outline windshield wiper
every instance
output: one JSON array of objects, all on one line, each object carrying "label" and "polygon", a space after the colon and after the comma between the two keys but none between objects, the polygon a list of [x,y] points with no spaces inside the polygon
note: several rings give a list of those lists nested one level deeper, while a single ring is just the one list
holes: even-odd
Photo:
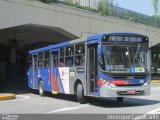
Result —
[{"label": "windshield wiper", "polygon": [[140,46],[139,43],[135,54],[135,58],[133,58],[137,60],[137,57],[140,50]]}]

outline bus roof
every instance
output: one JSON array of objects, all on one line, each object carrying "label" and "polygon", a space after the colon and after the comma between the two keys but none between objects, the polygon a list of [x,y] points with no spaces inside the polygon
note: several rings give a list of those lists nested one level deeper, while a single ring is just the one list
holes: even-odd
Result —
[{"label": "bus roof", "polygon": [[102,33],[91,35],[85,38],[73,40],[57,44],[51,45],[41,48],[29,51],[29,54],[33,54],[39,52],[47,50],[49,50],[61,47],[70,45],[71,44],[82,42],[93,40],[98,40],[98,38],[100,38],[104,35],[125,35],[125,34],[138,36],[147,37],[147,36],[137,33],[125,32],[110,32],[106,33]]}]

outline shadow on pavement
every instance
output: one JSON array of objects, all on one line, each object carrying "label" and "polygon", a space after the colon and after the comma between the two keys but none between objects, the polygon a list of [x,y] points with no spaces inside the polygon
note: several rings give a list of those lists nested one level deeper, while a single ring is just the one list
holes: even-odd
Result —
[{"label": "shadow on pavement", "polygon": [[25,87],[21,88],[4,88],[0,90],[0,93],[12,93],[17,95],[31,93],[32,92],[29,88]]},{"label": "shadow on pavement", "polygon": [[[124,100],[124,102],[120,103],[119,104],[116,100],[116,98],[99,99],[92,97],[86,97],[86,103],[88,103],[93,106],[104,107],[109,108],[113,108],[128,107],[144,106],[147,106],[152,105],[160,103],[160,101],[158,100],[141,99],[139,98],[129,98],[125,97]],[[75,95],[68,95],[60,94],[54,95],[48,92],[46,96],[48,97],[52,97],[54,99],[67,100],[65,101],[77,102],[78,104],[77,99]]]},{"label": "shadow on pavement", "polygon": [[137,98],[126,98],[128,97],[124,98],[124,102],[120,103],[117,102],[115,98],[101,99],[99,99],[93,98],[92,101],[90,97],[89,100],[89,104],[95,106],[110,108],[115,108],[126,107],[130,107],[143,106],[147,106],[156,104],[160,103],[160,101],[156,100],[143,99]]},{"label": "shadow on pavement", "polygon": [[[122,103],[118,103],[115,98],[99,99],[92,97],[87,97],[86,99],[87,103],[88,103],[93,106],[108,108],[113,108],[128,107],[145,106],[153,105],[156,104],[160,103],[160,100],[153,100],[138,98],[124,98],[124,102]],[[38,91],[36,90],[32,90],[26,87],[22,88],[12,88],[6,89],[8,88],[2,89],[1,88],[0,93],[13,93],[17,95],[31,93],[38,95]],[[48,97],[55,99],[64,100],[72,102],[77,102],[78,104],[77,99],[75,95],[67,95],[61,94],[53,95],[52,93],[48,92],[46,92],[45,96]]]},{"label": "shadow on pavement", "polygon": [[68,95],[60,94],[54,95],[48,92],[47,94],[46,92],[46,96],[51,97],[55,99],[59,99],[73,102],[77,102],[77,99],[75,95]]}]

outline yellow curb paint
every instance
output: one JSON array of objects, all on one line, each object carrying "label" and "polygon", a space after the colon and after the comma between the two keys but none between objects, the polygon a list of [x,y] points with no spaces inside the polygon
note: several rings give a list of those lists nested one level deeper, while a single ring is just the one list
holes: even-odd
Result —
[{"label": "yellow curb paint", "polygon": [[152,85],[157,84],[159,85],[160,84],[160,80],[151,80],[151,83]]},{"label": "yellow curb paint", "polygon": [[0,100],[6,100],[15,99],[16,97],[16,95],[14,94],[3,94],[5,95],[0,95]]},{"label": "yellow curb paint", "polygon": [[52,91],[52,94],[58,94],[56,91]]}]

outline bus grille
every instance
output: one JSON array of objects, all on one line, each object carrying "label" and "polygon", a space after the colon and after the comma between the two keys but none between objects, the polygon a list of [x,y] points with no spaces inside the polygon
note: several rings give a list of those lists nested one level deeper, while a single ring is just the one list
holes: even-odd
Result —
[{"label": "bus grille", "polygon": [[144,84],[128,84],[126,85],[115,85],[118,86],[122,87],[125,86],[123,87],[130,86],[140,86]]},{"label": "bus grille", "polygon": [[128,94],[127,91],[118,91],[117,94],[120,95],[141,95],[145,92],[142,90],[138,91],[135,91],[135,94]]},{"label": "bus grille", "polygon": [[[118,75],[116,76],[111,76],[116,79],[118,78],[119,79],[127,79],[131,77],[132,76],[124,76],[126,75],[122,76],[123,75],[119,76]],[[134,79],[143,79],[147,76],[133,76]]]}]

